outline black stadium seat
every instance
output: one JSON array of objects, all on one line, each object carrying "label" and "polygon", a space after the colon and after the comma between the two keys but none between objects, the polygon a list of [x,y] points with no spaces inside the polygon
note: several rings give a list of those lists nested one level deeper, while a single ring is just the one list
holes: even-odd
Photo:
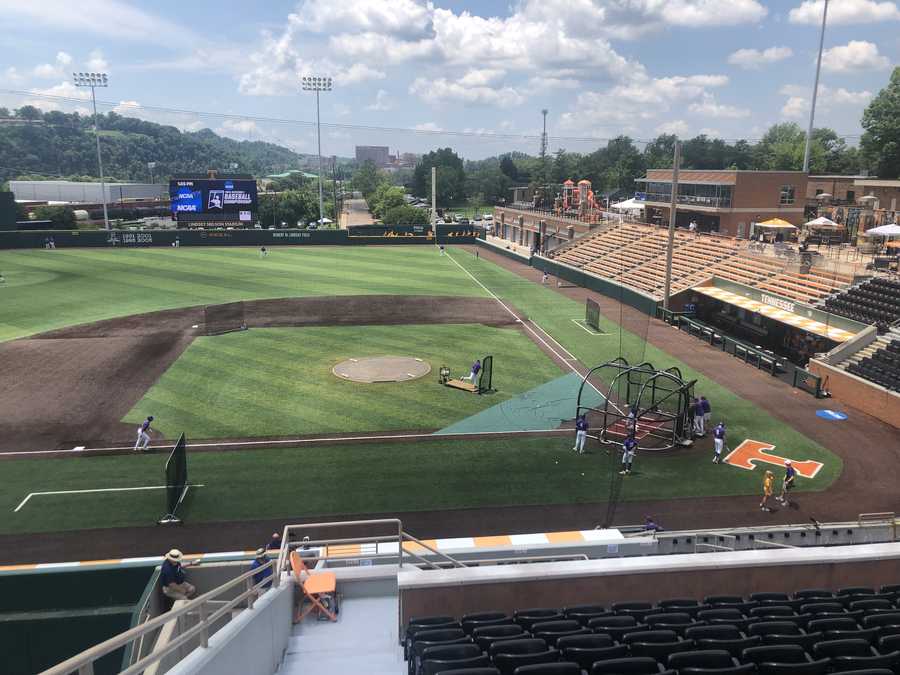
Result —
[{"label": "black stadium seat", "polygon": [[555,662],[559,660],[560,653],[554,649],[549,649],[543,652],[523,654],[498,654],[494,656],[493,661],[495,666],[500,670],[502,675],[513,675],[514,671],[520,666]]},{"label": "black stadium seat", "polygon": [[666,662],[669,656],[675,653],[693,650],[695,646],[691,640],[680,640],[672,642],[654,643],[638,642],[630,644],[630,650],[632,655],[638,657],[648,657],[653,658],[661,662]]},{"label": "black stadium seat", "polygon": [[514,615],[514,621],[528,631],[530,631],[533,624],[541,622],[560,620],[565,618],[557,609],[538,608],[517,611]]},{"label": "black stadium seat", "polygon": [[493,667],[482,667],[478,668],[472,668],[456,669],[440,671],[437,675],[500,675],[500,671]]},{"label": "black stadium seat", "polygon": [[558,639],[556,645],[558,649],[563,650],[569,648],[600,648],[612,646],[614,642],[609,635],[592,633],[592,634],[565,636]]},{"label": "black stadium seat", "polygon": [[449,660],[440,659],[424,661],[421,671],[422,675],[434,675],[452,669],[478,668],[490,666],[491,662],[487,655],[482,655],[464,659],[455,659]]},{"label": "black stadium seat", "polygon": [[515,625],[496,625],[476,628],[473,633],[474,640],[483,651],[488,651],[491,644],[498,641],[529,638],[530,634],[522,630],[521,626]]},{"label": "black stadium seat", "polygon": [[466,634],[471,635],[476,628],[491,625],[511,624],[513,619],[504,612],[480,612],[462,616],[461,625]]},{"label": "black stadium seat", "polygon": [[577,664],[569,662],[560,662],[556,663],[521,666],[514,671],[514,675],[581,675],[581,669]]},{"label": "black stadium seat", "polygon": [[566,647],[563,651],[564,658],[568,661],[577,662],[584,670],[589,670],[594,663],[611,659],[623,658],[628,656],[628,647],[625,645],[613,645],[605,647],[590,648],[572,647]]},{"label": "black stadium seat", "polygon": [[721,650],[694,650],[670,655],[667,664],[669,668],[677,670],[681,672],[686,668],[697,668],[712,669],[729,668],[738,665],[738,661],[731,656],[727,651]]},{"label": "black stadium seat", "polygon": [[505,640],[495,642],[491,644],[488,653],[492,658],[498,654],[502,653],[509,654],[521,654],[540,653],[547,650],[547,645],[543,640],[533,638],[529,639]]},{"label": "black stadium seat", "polygon": [[656,643],[673,642],[678,641],[678,635],[673,630],[651,630],[646,630],[626,633],[622,638],[622,642],[629,645],[636,642]]},{"label": "black stadium seat", "polygon": [[743,675],[757,672],[754,665],[750,664],[745,664],[724,668],[684,668],[678,671],[679,675]]},{"label": "black stadium seat", "polygon": [[589,675],[658,675],[664,672],[669,673],[673,673],[676,671],[664,671],[655,659],[646,657],[630,657],[597,662],[592,667]]}]

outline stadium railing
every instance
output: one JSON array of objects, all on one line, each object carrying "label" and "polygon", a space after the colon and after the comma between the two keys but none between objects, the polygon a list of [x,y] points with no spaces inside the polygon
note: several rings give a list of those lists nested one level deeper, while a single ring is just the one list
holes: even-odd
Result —
[{"label": "stadium railing", "polygon": [[[68,675],[73,672],[82,675],[93,675],[95,662],[104,656],[124,647],[133,647],[134,643],[174,620],[191,615],[199,616],[198,621],[166,644],[160,646],[149,654],[136,660],[133,664],[121,671],[121,675],[137,675],[195,639],[199,639],[200,646],[207,648],[211,634],[215,632],[217,624],[222,619],[230,616],[233,610],[244,604],[246,609],[252,609],[255,602],[270,582],[276,588],[280,582],[280,575],[276,574],[257,583],[253,583],[253,576],[274,566],[276,561],[272,560],[258,568],[243,573],[223,585],[163,614],[103,642],[45,671],[42,675]],[[234,589],[244,588],[232,598]]]}]

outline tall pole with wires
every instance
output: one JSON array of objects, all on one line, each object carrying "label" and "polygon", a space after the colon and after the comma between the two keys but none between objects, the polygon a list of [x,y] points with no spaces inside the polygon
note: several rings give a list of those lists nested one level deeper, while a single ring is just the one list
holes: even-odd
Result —
[{"label": "tall pole with wires", "polygon": [[668,310],[671,290],[671,283],[673,252],[677,209],[678,193],[679,172],[681,151],[681,144],[679,140],[676,140],[674,146],[674,152],[671,197],[667,247],[666,252],[666,263],[663,305],[664,309]]},{"label": "tall pole with wires", "polygon": [[829,0],[825,0],[824,4],[816,69],[812,94],[809,120],[804,153],[803,172],[808,174],[811,150],[811,143],[814,124],[814,120],[823,50]]},{"label": "tall pole with wires", "polygon": [[547,134],[547,121],[548,109],[542,109],[543,125],[540,147],[540,152],[541,168],[542,174],[541,178],[544,183],[548,183],[547,158],[548,141]]},{"label": "tall pole with wires", "polygon": [[108,215],[107,198],[102,159],[101,148],[98,126],[98,117],[95,93],[97,87],[108,87],[108,77],[107,73],[85,72],[73,72],[73,82],[76,87],[90,87],[93,110],[93,126],[95,138],[103,209],[105,229],[110,231],[110,224]]},{"label": "tall pole with wires", "polygon": [[322,159],[321,148],[320,107],[319,93],[323,91],[331,91],[333,86],[333,82],[331,77],[319,77],[305,76],[300,79],[303,91],[314,91],[316,95],[316,123],[317,129],[318,163],[319,201],[319,226],[321,227],[324,223]]}]

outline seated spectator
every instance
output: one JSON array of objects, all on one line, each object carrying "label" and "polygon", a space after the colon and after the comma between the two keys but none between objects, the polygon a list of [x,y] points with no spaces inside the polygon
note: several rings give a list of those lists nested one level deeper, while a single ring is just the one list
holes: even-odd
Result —
[{"label": "seated spectator", "polygon": [[171,549],[166,555],[161,568],[159,580],[162,593],[167,597],[174,600],[186,600],[196,593],[196,588],[186,580],[181,551],[177,549]]},{"label": "seated spectator", "polygon": [[278,532],[274,532],[271,536],[270,542],[267,545],[267,550],[279,550],[281,547],[281,536]]},{"label": "seated spectator", "polygon": [[[273,574],[272,567],[270,566],[257,572],[253,576],[253,580],[255,585],[259,584],[268,579],[268,582],[263,585],[261,589],[267,589],[271,587],[272,583],[271,578]],[[255,552],[255,557],[250,566],[251,571],[256,570],[269,562],[269,557],[265,548],[260,548]]]}]

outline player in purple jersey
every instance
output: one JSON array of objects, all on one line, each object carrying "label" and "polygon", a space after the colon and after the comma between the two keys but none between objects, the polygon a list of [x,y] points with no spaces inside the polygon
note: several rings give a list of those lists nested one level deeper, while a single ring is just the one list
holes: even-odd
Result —
[{"label": "player in purple jersey", "polygon": [[137,431],[137,440],[134,449],[135,451],[142,450],[146,450],[150,442],[151,423],[153,422],[154,418],[153,416],[148,416],[141,424]]},{"label": "player in purple jersey", "polygon": [[722,460],[721,456],[725,446],[726,434],[725,422],[720,422],[714,429],[713,433],[714,437],[714,444],[715,454],[713,460],[714,463],[721,463]]},{"label": "player in purple jersey", "polygon": [[470,373],[468,376],[464,376],[460,379],[464,380],[468,380],[474,384],[477,376],[481,368],[481,361],[477,359],[472,365]]},{"label": "player in purple jersey", "polygon": [[630,475],[633,461],[638,444],[633,435],[629,434],[623,443],[623,447],[622,462],[623,468],[620,472],[621,475]]},{"label": "player in purple jersey", "polygon": [[785,460],[785,476],[783,480],[781,495],[777,498],[780,503],[785,506],[789,506],[788,492],[795,487],[795,481],[796,471],[792,465],[791,460]]}]

